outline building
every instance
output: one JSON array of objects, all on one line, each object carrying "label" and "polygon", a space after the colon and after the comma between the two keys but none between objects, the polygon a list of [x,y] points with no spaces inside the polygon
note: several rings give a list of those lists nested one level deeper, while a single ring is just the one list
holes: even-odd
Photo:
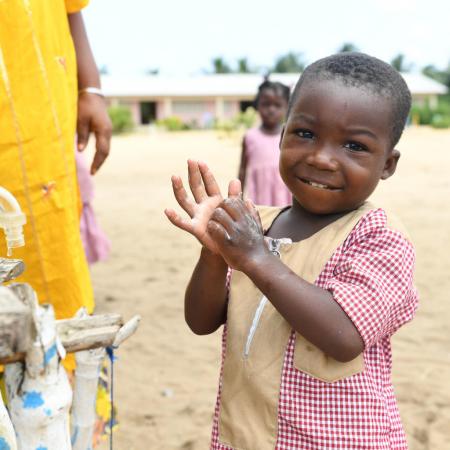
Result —
[{"label": "building", "polygon": [[[222,120],[231,118],[251,105],[259,86],[263,80],[260,74],[212,74],[188,77],[166,77],[159,75],[151,75],[134,78],[125,78],[107,75],[102,77],[103,90],[110,105],[123,105],[128,107],[132,113],[133,120],[136,125],[148,124],[160,119],[175,116],[179,117],[183,122],[201,127],[209,127],[215,119]],[[417,103],[422,103],[428,100],[431,107],[437,104],[437,97],[448,92],[445,86],[421,74],[408,73],[403,75],[412,93],[413,101]],[[271,74],[270,79],[293,87],[300,74]]]}]

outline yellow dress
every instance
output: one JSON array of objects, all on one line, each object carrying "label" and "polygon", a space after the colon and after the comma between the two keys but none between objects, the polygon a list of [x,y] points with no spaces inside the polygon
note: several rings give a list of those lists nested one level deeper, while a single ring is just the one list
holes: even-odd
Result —
[{"label": "yellow dress", "polygon": [[[76,58],[66,13],[78,12],[89,0],[0,0],[0,185],[6,188],[16,197],[27,217],[25,232],[26,247],[14,250],[13,257],[23,259],[26,265],[25,273],[17,280],[29,283],[37,291],[40,302],[53,304],[57,318],[69,318],[83,305],[92,313],[94,304],[89,272],[82,245],[79,229],[79,202],[74,155],[77,97]],[[4,237],[0,235],[0,256],[6,256]]]}]

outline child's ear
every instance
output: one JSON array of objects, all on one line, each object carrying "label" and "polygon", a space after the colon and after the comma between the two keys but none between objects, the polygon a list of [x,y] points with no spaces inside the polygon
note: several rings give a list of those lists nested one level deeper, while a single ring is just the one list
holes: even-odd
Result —
[{"label": "child's ear", "polygon": [[285,125],[282,126],[282,127],[279,143],[279,148],[281,151],[281,145],[284,135],[285,129]]},{"label": "child's ear", "polygon": [[384,168],[381,177],[382,181],[390,177],[395,173],[399,159],[401,155],[399,151],[395,149],[392,149],[387,159],[386,160]]}]

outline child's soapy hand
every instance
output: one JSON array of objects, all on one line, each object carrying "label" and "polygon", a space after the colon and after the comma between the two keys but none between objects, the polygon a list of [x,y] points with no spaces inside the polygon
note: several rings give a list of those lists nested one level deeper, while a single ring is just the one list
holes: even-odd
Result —
[{"label": "child's soapy hand", "polygon": [[245,271],[246,264],[251,261],[255,262],[260,257],[271,255],[264,237],[263,229],[259,215],[251,200],[243,200],[241,197],[227,198],[215,210],[208,224],[208,229],[209,234],[214,241],[220,253],[229,266],[237,270]]},{"label": "child's soapy hand", "polygon": [[[188,214],[189,218],[184,218],[172,209],[166,209],[165,213],[172,224],[196,237],[204,247],[216,254],[219,253],[216,243],[211,237],[207,228],[208,223],[217,206],[223,201],[223,198],[218,185],[212,173],[208,167],[204,162],[200,162],[188,160],[188,177],[190,189],[193,195],[193,199],[189,197],[183,185],[181,178],[177,176],[172,176],[172,184],[174,195],[178,203],[184,211]],[[239,180],[234,180],[229,183],[228,195],[231,199],[239,196],[241,192],[241,185]]]}]

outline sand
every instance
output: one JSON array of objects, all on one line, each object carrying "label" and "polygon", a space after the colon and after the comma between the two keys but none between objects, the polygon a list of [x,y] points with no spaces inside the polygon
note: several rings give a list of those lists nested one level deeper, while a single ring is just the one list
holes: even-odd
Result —
[{"label": "sand", "polygon": [[[208,445],[219,370],[220,352],[220,332],[199,338],[190,332],[183,319],[183,292],[199,251],[197,241],[172,227],[163,215],[163,208],[175,206],[170,187],[170,174],[185,174],[187,157],[207,160],[225,190],[226,182],[237,173],[240,139],[239,135],[221,136],[213,132],[186,132],[182,133],[143,133],[114,138],[111,158],[96,177],[97,191],[95,206],[99,220],[112,241],[113,250],[109,260],[93,266],[92,273],[99,312],[120,312],[127,318],[140,313],[142,322],[137,334],[118,351],[115,376],[115,396],[119,411],[120,428],[113,439],[118,450],[205,450]],[[415,320],[400,330],[394,338],[394,384],[411,450],[450,450],[450,307],[449,303],[450,271],[450,176],[450,131],[437,131],[424,128],[409,128],[398,147],[404,153],[394,178],[381,183],[374,200],[396,211],[409,230],[417,250],[416,283],[420,291],[421,305]],[[102,449],[110,448],[104,442]]]}]

